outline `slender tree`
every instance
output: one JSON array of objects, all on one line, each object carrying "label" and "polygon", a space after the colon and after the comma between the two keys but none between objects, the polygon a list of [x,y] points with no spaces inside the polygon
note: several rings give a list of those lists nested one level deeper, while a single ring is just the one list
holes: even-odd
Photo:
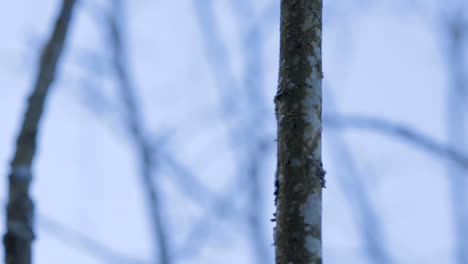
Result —
[{"label": "slender tree", "polygon": [[52,34],[43,49],[39,63],[38,72],[32,93],[29,97],[21,128],[16,143],[16,151],[10,165],[9,183],[8,188],[9,193],[7,207],[6,232],[3,239],[5,247],[5,264],[27,264],[31,263],[32,255],[32,243],[35,237],[33,223],[33,202],[30,196],[29,191],[32,178],[32,171],[33,160],[36,152],[37,136],[46,98],[49,94],[49,90],[55,78],[58,62],[61,57],[76,0],[64,0]]},{"label": "slender tree", "polygon": [[275,99],[278,129],[277,148],[278,161],[276,179],[276,218],[277,224],[275,232],[276,264],[300,263],[317,264],[322,262],[321,220],[322,190],[324,186],[324,173],[321,160],[321,120],[322,98],[321,94],[322,67],[321,56],[322,0],[281,0],[280,67],[278,89]]}]

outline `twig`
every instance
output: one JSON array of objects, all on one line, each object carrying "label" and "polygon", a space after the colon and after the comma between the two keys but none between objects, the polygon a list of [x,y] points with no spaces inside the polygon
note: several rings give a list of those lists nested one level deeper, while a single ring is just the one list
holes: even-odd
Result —
[{"label": "twig", "polygon": [[385,134],[402,139],[406,142],[430,153],[453,161],[464,168],[468,168],[468,157],[448,146],[444,145],[416,130],[399,124],[373,117],[352,115],[343,115],[341,116],[324,116],[325,121],[325,125],[332,127],[343,128],[363,129]]},{"label": "twig", "polygon": [[[367,254],[371,263],[388,264],[393,263],[391,255],[388,251],[382,225],[377,212],[377,208],[372,203],[369,191],[364,182],[361,174],[352,155],[351,151],[341,131],[336,130],[331,135],[329,145],[332,149],[331,153],[336,162],[338,170],[337,169],[336,178],[338,183],[351,206],[354,209],[352,214],[359,229],[362,237]],[[325,103],[328,107],[328,111],[336,113],[337,109],[332,92],[328,88],[329,92]]]},{"label": "twig", "polygon": [[123,0],[114,0],[111,6],[113,8],[108,21],[109,37],[111,45],[115,75],[118,80],[119,94],[124,108],[126,112],[124,119],[125,126],[127,127],[129,135],[133,141],[140,163],[140,177],[142,187],[146,194],[148,211],[150,215],[153,235],[155,262],[157,258],[160,264],[167,264],[171,263],[169,253],[169,245],[167,235],[163,223],[163,218],[161,210],[160,196],[153,181],[153,177],[154,165],[152,161],[152,154],[151,147],[146,138],[145,131],[140,110],[138,106],[132,79],[130,75],[130,71],[127,66],[128,62],[124,40],[123,26],[125,22]]},{"label": "twig", "polygon": [[[233,150],[237,148],[239,138],[243,139],[241,151],[234,151],[236,163],[236,174],[240,183],[246,180],[249,193],[250,207],[246,215],[248,222],[250,240],[257,264],[269,262],[268,243],[261,224],[263,204],[263,199],[260,172],[262,161],[261,157],[265,157],[262,146],[262,141],[260,133],[264,126],[262,117],[263,109],[262,100],[263,76],[261,72],[261,47],[263,36],[262,26],[263,13],[260,20],[249,21],[248,26],[242,25],[250,18],[252,7],[250,1],[240,0],[231,3],[236,14],[238,22],[247,33],[240,37],[240,44],[245,53],[245,65],[242,83],[238,84],[231,81],[233,75],[228,66],[218,67],[218,65],[230,65],[229,55],[216,25],[213,9],[213,1],[195,2],[195,9],[203,38],[207,57],[212,65],[212,69],[217,81],[217,85],[221,95],[220,101],[224,106],[223,112],[229,114],[222,116],[228,120],[233,116],[241,114],[240,107],[245,99],[244,107],[247,120],[242,120],[237,127],[231,128],[228,140]],[[241,88],[243,93],[237,93],[235,97],[225,95]],[[270,5],[266,13],[271,12]],[[234,105],[233,109],[229,108],[230,105]]]},{"label": "twig", "polygon": [[87,236],[80,232],[65,226],[57,221],[43,215],[39,215],[39,226],[45,231],[63,241],[69,244],[82,249],[88,253],[105,262],[115,264],[115,263],[130,264],[149,264],[150,262],[137,259],[123,254],[114,250],[100,242]]}]

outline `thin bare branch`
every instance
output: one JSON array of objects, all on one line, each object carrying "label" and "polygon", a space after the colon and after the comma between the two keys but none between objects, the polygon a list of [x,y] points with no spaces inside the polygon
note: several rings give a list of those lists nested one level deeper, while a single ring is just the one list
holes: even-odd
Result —
[{"label": "thin bare branch", "polygon": [[[394,262],[388,250],[383,228],[380,221],[377,208],[373,205],[369,191],[364,182],[361,171],[359,171],[350,149],[343,135],[342,131],[336,130],[328,134],[331,136],[328,144],[331,148],[332,157],[336,162],[337,173],[335,175],[338,183],[351,206],[354,209],[352,215],[359,230],[362,237],[366,252],[369,258],[370,263],[389,264]],[[326,103],[328,111],[336,113],[337,109],[331,89],[326,89],[329,91]]]},{"label": "thin bare branch", "polygon": [[329,115],[324,117],[325,125],[338,128],[345,128],[362,129],[385,134],[401,139],[412,145],[416,146],[423,150],[435,155],[452,161],[464,168],[468,168],[468,157],[448,146],[442,144],[422,133],[412,128],[399,124],[373,117],[353,115],[331,116]]},{"label": "thin bare branch", "polygon": [[34,214],[33,210],[34,205],[29,193],[30,185],[32,178],[32,170],[33,160],[36,152],[37,136],[44,107],[51,86],[55,78],[57,69],[57,65],[64,49],[66,39],[76,0],[64,0],[59,14],[54,26],[53,31],[49,39],[43,48],[38,68],[38,72],[32,93],[29,98],[21,129],[18,136],[16,144],[16,151],[11,162],[9,181],[9,194],[7,208],[6,233],[3,240],[5,247],[5,263],[10,264],[29,264],[32,260],[31,250],[33,241],[35,237],[34,233],[33,220]]},{"label": "thin bare branch", "polygon": [[161,196],[153,181],[153,177],[154,165],[152,161],[152,156],[151,145],[147,140],[141,112],[138,106],[137,97],[135,93],[135,89],[128,65],[127,49],[124,41],[125,37],[124,29],[125,23],[125,18],[123,0],[115,0],[112,4],[112,11],[108,20],[109,38],[112,52],[115,75],[118,81],[118,85],[120,98],[126,113],[124,120],[125,126],[127,127],[129,135],[135,146],[135,151],[139,157],[140,167],[140,177],[142,188],[145,192],[148,211],[150,215],[152,228],[152,238],[154,241],[154,261],[158,260],[159,264],[167,264],[171,263],[169,252],[169,244],[165,228],[163,226],[164,219],[161,210]]},{"label": "thin bare branch", "polygon": [[[447,75],[448,77],[448,86],[446,90],[446,124],[449,146],[458,151],[463,151],[467,146],[467,139],[466,134],[468,130],[466,122],[467,112],[468,85],[466,56],[468,40],[468,7],[466,4],[462,5],[454,5],[450,3],[449,11],[441,22],[442,33],[441,42],[445,42],[443,50],[445,54]],[[468,198],[467,192],[468,184],[467,169],[456,165],[452,162],[447,162],[447,173],[449,177],[450,191],[453,219],[453,226],[455,257],[455,263],[460,264],[468,263],[468,212],[467,208]]]},{"label": "thin bare branch", "polygon": [[[229,55],[225,47],[218,28],[214,22],[216,18],[213,10],[214,1],[195,1],[196,14],[199,21],[208,60],[212,62],[212,71],[218,80],[217,85],[221,95],[220,101],[226,106],[231,104],[238,106],[242,105],[243,111],[239,108],[234,107],[234,113],[225,108],[223,112],[238,115],[245,114],[238,125],[230,130],[230,134],[228,140],[235,154],[236,168],[236,174],[239,182],[246,181],[249,192],[249,208],[247,215],[251,247],[257,263],[265,263],[270,262],[269,245],[262,224],[264,204],[262,189],[262,179],[260,173],[262,162],[265,156],[262,139],[265,119],[263,115],[265,108],[263,100],[262,48],[264,37],[261,20],[257,20],[253,14],[253,8],[250,1],[246,0],[231,2],[239,26],[242,30],[240,41],[240,45],[243,49],[244,55],[244,66],[242,83],[235,84],[228,81],[234,76],[228,67],[216,67],[215,63],[229,65]],[[227,98],[223,95],[235,92],[233,88],[237,90],[236,97],[231,96]],[[238,151],[234,151],[237,147],[239,139],[242,139],[242,148]],[[229,120],[231,116],[223,116]],[[231,83],[227,85],[222,81]],[[233,103],[226,100],[234,100]]]},{"label": "thin bare branch", "polygon": [[39,227],[48,233],[71,246],[78,248],[104,262],[113,264],[117,263],[126,264],[148,264],[151,262],[136,259],[136,258],[125,255],[82,233],[65,226],[59,222],[49,217],[43,215],[39,215]]},{"label": "thin bare branch", "polygon": [[200,25],[199,28],[201,32],[204,46],[208,62],[212,69],[216,84],[220,97],[221,112],[223,117],[230,118],[238,113],[239,106],[235,99],[238,97],[239,89],[238,81],[234,76],[231,69],[231,60],[226,46],[224,43],[217,27],[218,23],[216,21],[213,8],[214,0],[193,1],[193,4],[196,17]]}]

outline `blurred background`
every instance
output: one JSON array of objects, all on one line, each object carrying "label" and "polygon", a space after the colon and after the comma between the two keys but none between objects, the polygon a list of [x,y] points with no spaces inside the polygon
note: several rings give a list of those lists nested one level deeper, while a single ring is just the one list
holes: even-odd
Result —
[{"label": "blurred background", "polygon": [[[40,129],[38,151],[34,164],[33,197],[36,204],[36,239],[34,246],[34,263],[162,263],[165,254],[165,264],[186,263],[273,263],[274,176],[276,164],[276,125],[273,102],[278,76],[279,50],[279,0],[189,0],[185,1],[109,0],[82,0],[77,3],[56,77],[47,100]],[[323,163],[327,172],[323,209],[323,242],[325,263],[402,263],[468,263],[468,127],[468,2],[460,0],[339,0],[324,1],[323,32],[324,98]],[[38,71],[41,50],[51,33],[62,2],[57,0],[0,1],[1,62],[0,131],[0,200],[5,206],[7,195],[7,176],[24,110]],[[0,232],[4,233],[5,210],[0,210]],[[157,202],[146,197],[155,193]]]}]

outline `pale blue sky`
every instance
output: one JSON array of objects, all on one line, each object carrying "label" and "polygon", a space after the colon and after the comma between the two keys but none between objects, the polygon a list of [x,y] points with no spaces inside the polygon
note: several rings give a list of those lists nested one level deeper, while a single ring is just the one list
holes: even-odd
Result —
[{"label": "pale blue sky", "polygon": [[[33,191],[39,212],[55,219],[125,254],[143,259],[150,258],[149,233],[132,150],[119,128],[113,110],[99,119],[83,105],[81,80],[90,76],[80,65],[80,51],[106,54],[106,44],[89,10],[89,1],[84,1],[77,10],[62,66],[48,102],[40,135],[40,150],[36,161]],[[397,7],[387,4],[375,4],[363,10],[348,10],[345,5],[324,29],[323,56],[326,88],[331,90],[342,113],[369,114],[411,126],[444,143],[444,103],[447,82],[438,37],[433,25],[410,11],[398,15]],[[148,126],[156,136],[163,132],[174,131],[167,149],[177,151],[177,157],[215,191],[222,191],[233,176],[234,166],[226,135],[226,125],[216,117],[219,101],[215,82],[204,51],[198,23],[190,1],[139,1],[130,1],[128,36],[132,68]],[[372,194],[372,202],[377,208],[392,253],[401,264],[448,263],[452,256],[451,216],[445,167],[438,158],[392,138],[360,131],[350,131],[345,134],[359,168]],[[0,31],[3,37],[0,46],[0,77],[2,89],[0,100],[0,171],[6,176],[20,117],[35,73],[38,49],[48,35],[60,1],[45,0],[39,1],[18,0],[0,2]],[[367,263],[358,231],[352,219],[350,208],[334,177],[340,165],[332,162],[327,144],[328,134],[324,129],[324,162],[327,173],[327,187],[324,191],[324,255],[327,263]],[[212,238],[195,258],[184,259],[183,263],[253,263],[246,239],[247,230],[241,221],[220,224],[223,235]],[[190,230],[191,223],[203,215],[201,206],[182,197],[171,180],[170,172],[163,168],[161,172],[161,183],[168,198],[164,207],[169,222],[172,243],[179,245]],[[105,263],[86,252],[60,240],[40,228],[35,248],[35,263]],[[275,93],[278,67],[278,25],[273,25],[264,47],[265,101],[269,108],[268,130],[274,140],[273,97]],[[243,59],[237,37],[239,31],[228,0],[218,0],[215,5],[220,27],[232,62],[231,68],[237,78],[241,76]],[[269,221],[273,211],[273,182],[276,156],[271,152],[264,173],[266,199],[265,226],[271,238],[272,225]],[[110,99],[115,100],[112,81],[102,73],[102,78],[92,77]],[[5,201],[5,176],[0,179],[0,198]],[[268,1],[253,1],[260,12]],[[3,215],[0,219],[0,233],[4,230]],[[324,97],[331,91],[324,89]]]}]

